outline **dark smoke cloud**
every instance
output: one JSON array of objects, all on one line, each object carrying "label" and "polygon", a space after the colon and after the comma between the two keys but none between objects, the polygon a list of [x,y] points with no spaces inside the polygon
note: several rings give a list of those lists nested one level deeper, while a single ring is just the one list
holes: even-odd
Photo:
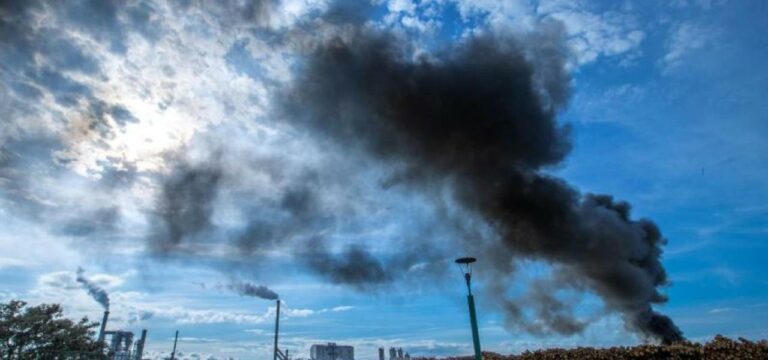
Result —
[{"label": "dark smoke cloud", "polygon": [[84,237],[91,236],[98,233],[112,233],[116,230],[115,227],[119,220],[120,215],[118,207],[113,206],[97,209],[87,214],[79,214],[75,217],[70,219],[66,219],[58,228],[54,229],[55,233],[69,236]]},{"label": "dark smoke cloud", "polygon": [[416,263],[412,258],[404,264],[396,264],[392,261],[386,261],[375,258],[366,247],[355,245],[346,246],[340,253],[335,252],[329,243],[327,231],[341,222],[336,213],[325,204],[322,198],[324,184],[318,173],[313,171],[304,171],[283,188],[281,196],[273,203],[260,202],[260,207],[254,208],[249,212],[245,231],[238,238],[238,249],[246,254],[257,255],[262,250],[277,249],[289,253],[305,267],[333,283],[350,285],[360,289],[369,289],[390,283],[394,278],[395,273],[406,269]]},{"label": "dark smoke cloud", "polygon": [[400,243],[390,243],[398,249],[393,254],[377,255],[364,244],[350,244],[337,249],[328,244],[328,239],[318,236],[310,239],[304,243],[302,250],[295,253],[295,257],[320,276],[331,283],[349,286],[357,290],[370,292],[383,290],[396,283],[414,289],[422,282],[426,281],[433,284],[444,279],[445,273],[446,250],[438,244],[429,244],[436,239],[428,234],[410,234]]},{"label": "dark smoke cloud", "polygon": [[55,139],[44,137],[39,139],[29,138],[21,140],[9,139],[0,145],[0,189],[2,195],[0,203],[7,203],[17,212],[37,219],[52,207],[34,195],[35,191],[31,188],[28,176],[40,176],[40,170],[45,168],[50,158],[50,152],[58,149]]},{"label": "dark smoke cloud", "polygon": [[[345,199],[329,189],[338,185],[339,177],[346,177],[345,173],[321,172],[296,166],[284,158],[266,158],[233,152],[191,165],[184,161],[177,161],[173,172],[163,179],[153,213],[155,223],[148,239],[148,246],[155,254],[164,256],[189,255],[206,256],[206,249],[215,248],[218,256],[212,260],[213,265],[228,273],[241,272],[243,277],[250,273],[258,277],[260,272],[252,270],[270,261],[270,254],[277,253],[289,255],[292,262],[289,272],[298,269],[308,270],[331,283],[351,286],[359,290],[376,291],[407,275],[414,284],[427,278],[432,282],[439,278],[445,257],[442,247],[427,243],[433,236],[424,232],[407,235],[397,253],[381,258],[374,256],[373,251],[362,244],[352,243],[339,246],[337,235],[342,227],[354,226],[359,228],[349,230],[352,234],[365,231],[354,221],[348,223],[344,217],[366,216],[347,209],[341,210],[335,207],[350,202],[359,202],[359,198]],[[214,221],[214,214],[223,204],[232,205],[242,226],[221,226]],[[269,195],[254,191],[246,185],[252,177],[270,178]],[[254,171],[259,175],[242,173]]]},{"label": "dark smoke cloud", "polygon": [[269,25],[272,15],[273,10],[280,4],[280,0],[186,0],[172,3],[178,10],[182,12],[196,9],[208,14],[215,15],[211,18],[222,22],[225,26],[254,26],[261,27]]},{"label": "dark smoke cloud", "polygon": [[342,253],[337,254],[329,252],[327,247],[320,238],[310,242],[308,247],[309,251],[303,254],[303,258],[310,267],[333,283],[350,285],[360,289],[364,289],[390,282],[393,278],[395,266],[387,266],[361,246],[355,245],[348,246]]},{"label": "dark smoke cloud", "polygon": [[242,296],[256,297],[267,300],[275,300],[279,299],[279,295],[275,292],[267,287],[263,285],[257,285],[247,282],[237,281],[239,282],[233,282],[227,285],[228,289],[236,292]]},{"label": "dark smoke cloud", "polygon": [[282,188],[278,199],[271,201],[255,201],[247,211],[246,224],[243,232],[237,238],[237,245],[241,251],[249,254],[263,250],[282,248],[299,240],[313,233],[321,231],[335,221],[334,216],[324,208],[319,191],[322,186],[318,172],[306,170],[297,175],[292,176],[291,181]]},{"label": "dark smoke cloud", "polygon": [[[569,83],[565,70],[560,28],[551,24],[524,41],[490,36],[472,38],[431,59],[413,58],[412,51],[390,35],[361,30],[344,38],[336,37],[310,51],[303,69],[285,98],[284,116],[296,125],[336,143],[346,151],[361,151],[383,162],[405,167],[407,176],[397,177],[401,183],[419,190],[448,183],[459,206],[482,217],[497,234],[499,242],[467,244],[491,258],[497,271],[495,296],[502,304],[509,304],[506,268],[517,256],[549,261],[572,275],[561,280],[561,286],[590,289],[602,297],[607,307],[621,312],[631,328],[667,343],[683,339],[680,331],[668,318],[653,311],[651,305],[667,301],[658,288],[667,284],[666,273],[660,261],[661,247],[665,242],[653,221],[631,219],[629,205],[604,195],[581,194],[563,181],[546,174],[545,169],[560,164],[569,151],[568,128],[557,124],[556,115],[567,99]],[[570,310],[554,297],[544,297],[545,291],[537,291],[538,297],[545,300],[534,310],[550,331],[568,334],[580,331],[585,325],[570,315]],[[358,263],[371,270],[371,279],[385,278],[375,260],[353,252],[334,266],[326,266],[323,257],[317,257],[317,268],[346,275],[345,262]],[[512,319],[516,318],[514,308],[506,306]]]},{"label": "dark smoke cloud", "polygon": [[155,314],[153,312],[144,310],[138,310],[136,311],[132,311],[128,313],[127,318],[128,323],[131,324],[148,320],[154,317]]},{"label": "dark smoke cloud", "polygon": [[215,166],[203,165],[191,165],[183,163],[175,167],[173,172],[163,183],[157,200],[154,225],[150,237],[152,249],[158,252],[166,252],[180,245],[184,240],[193,240],[198,235],[210,228],[213,211],[213,203],[218,192],[218,184],[222,175],[220,169]]},{"label": "dark smoke cloud", "polygon": [[[553,333],[571,335],[579,333],[585,329],[589,322],[575,318],[573,314],[573,306],[557,297],[556,292],[564,286],[549,282],[544,279],[539,279],[529,285],[529,291],[525,298],[514,301],[507,299],[499,299],[505,312],[507,326],[513,328],[519,328],[536,335],[545,335]],[[530,315],[534,320],[527,319],[526,309],[530,310]],[[494,291],[504,292],[504,288],[498,288]]]},{"label": "dark smoke cloud", "polygon": [[85,278],[84,273],[84,269],[79,267],[77,271],[77,282],[81,283],[95,301],[102,305],[105,310],[109,310],[110,302],[108,294],[105,290],[96,284]]}]

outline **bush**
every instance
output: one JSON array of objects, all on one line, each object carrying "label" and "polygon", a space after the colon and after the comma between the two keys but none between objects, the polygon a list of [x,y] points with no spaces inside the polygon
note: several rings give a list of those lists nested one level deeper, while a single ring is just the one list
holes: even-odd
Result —
[{"label": "bush", "polygon": [[[519,355],[510,355],[506,356],[491,352],[483,352],[484,360],[554,360],[587,359],[594,360],[613,359],[650,360],[662,359],[685,360],[693,359],[716,360],[768,359],[768,341],[764,340],[755,342],[742,338],[734,340],[718,335],[714,339],[704,344],[689,342],[682,342],[669,345],[642,345],[630,347],[619,347],[603,348],[581,347],[570,349],[550,349],[531,351],[526,351]],[[471,360],[475,357],[449,357],[444,360]]]}]

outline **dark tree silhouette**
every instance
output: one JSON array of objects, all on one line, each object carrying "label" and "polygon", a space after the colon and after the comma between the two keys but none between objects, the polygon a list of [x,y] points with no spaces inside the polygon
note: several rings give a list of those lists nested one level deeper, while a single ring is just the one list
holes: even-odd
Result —
[{"label": "dark tree silhouette", "polygon": [[12,300],[7,303],[0,303],[0,359],[103,359],[103,346],[94,339],[94,329],[99,323],[90,322],[86,316],[76,322],[70,319],[64,318],[61,305],[55,304],[43,304],[36,306],[27,306],[26,302],[18,300]]}]

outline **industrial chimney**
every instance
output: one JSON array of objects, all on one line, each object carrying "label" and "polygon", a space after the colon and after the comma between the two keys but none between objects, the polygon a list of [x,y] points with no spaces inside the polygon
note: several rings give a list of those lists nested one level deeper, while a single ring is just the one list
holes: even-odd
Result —
[{"label": "industrial chimney", "polygon": [[139,342],[137,343],[136,350],[135,359],[138,360],[142,360],[146,339],[147,333],[147,329],[143,329],[141,335]]},{"label": "industrial chimney", "polygon": [[173,349],[171,355],[170,360],[175,360],[176,349],[177,345],[179,331],[177,329],[176,331],[174,340]]},{"label": "industrial chimney", "polygon": [[274,343],[274,347],[273,360],[278,360],[279,349],[278,346],[279,323],[280,315],[280,301],[279,298],[276,302],[276,313],[275,326]]},{"label": "industrial chimney", "polygon": [[109,315],[109,311],[105,309],[99,332],[98,341],[99,343],[103,343],[105,335],[106,325]]}]

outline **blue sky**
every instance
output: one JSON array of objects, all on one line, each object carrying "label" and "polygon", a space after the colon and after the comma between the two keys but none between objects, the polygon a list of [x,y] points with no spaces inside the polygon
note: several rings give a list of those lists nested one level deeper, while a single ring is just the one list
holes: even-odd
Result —
[{"label": "blue sky", "polygon": [[[768,247],[768,74],[763,63],[768,56],[768,6],[761,1],[690,0],[668,1],[622,1],[380,0],[349,19],[314,28],[334,5],[324,0],[270,1],[256,11],[246,2],[188,4],[142,1],[118,4],[78,1],[0,7],[0,280],[0,301],[60,302],[68,315],[100,319],[101,308],[75,281],[77,267],[111,294],[112,327],[149,331],[148,349],[157,359],[169,351],[174,330],[181,330],[180,348],[185,355],[267,359],[270,355],[274,302],[234,294],[226,284],[247,280],[274,289],[285,302],[282,344],[296,356],[307,357],[310,344],[329,341],[355,345],[357,357],[373,359],[377,346],[399,346],[414,355],[452,355],[472,352],[463,284],[450,260],[473,250],[451,239],[464,234],[444,221],[461,217],[483,237],[488,228],[449,199],[437,205],[429,193],[382,185],[393,169],[315,138],[281,120],[275,112],[280,87],[293,81],[311,45],[343,32],[345,22],[393,35],[411,45],[414,54],[429,56],[477,34],[490,33],[525,39],[553,21],[561,26],[572,95],[557,120],[571,125],[573,149],[562,162],[542,171],[560,177],[584,193],[607,193],[632,204],[632,216],[654,219],[668,240],[662,259],[672,285],[661,288],[670,301],[655,308],[670,316],[689,339],[704,340],[716,335],[768,338],[768,266],[763,259]],[[409,275],[435,269],[444,274],[434,278],[414,276],[374,289],[345,285],[298,262],[291,251],[267,250],[244,254],[238,251],[246,214],[282,221],[284,238],[324,233],[333,251],[361,243],[377,257],[394,258],[405,252],[407,237],[429,238],[446,261],[410,264]],[[644,339],[627,328],[620,314],[606,309],[600,296],[588,290],[563,295],[574,305],[574,315],[590,324],[579,334],[532,334],[504,321],[503,311],[485,293],[490,272],[481,267],[475,274],[483,349],[505,353],[555,346],[638,344]],[[195,241],[173,244],[153,233],[161,216],[164,190],[183,183],[178,172],[214,158],[230,171],[213,181],[221,187],[202,221],[210,226],[188,236]],[[293,223],[272,207],[283,194],[309,183],[325,189],[320,200],[333,222]],[[540,258],[520,258],[510,291],[525,293],[535,281],[554,277],[558,269]]]}]

